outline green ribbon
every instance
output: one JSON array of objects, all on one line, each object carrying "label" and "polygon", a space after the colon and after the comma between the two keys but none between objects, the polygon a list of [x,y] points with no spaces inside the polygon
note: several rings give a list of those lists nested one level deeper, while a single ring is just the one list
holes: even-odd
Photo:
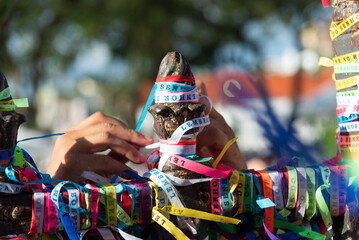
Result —
[{"label": "green ribbon", "polygon": [[208,230],[208,239],[211,240],[218,240],[218,238],[217,233],[215,229],[210,227]]},{"label": "green ribbon", "polygon": [[11,96],[10,91],[10,89],[8,88],[6,88],[0,92],[0,100],[3,100],[10,97]]},{"label": "green ribbon", "polygon": [[199,235],[198,239],[200,240],[204,240],[205,238],[204,239],[205,235],[205,231],[207,228],[207,221],[203,220],[201,220],[200,223],[199,231]]},{"label": "green ribbon", "polygon": [[306,165],[306,160],[304,158],[298,157],[294,156],[296,157],[293,157],[292,159],[296,164],[296,166],[301,167],[305,167]]},{"label": "green ribbon", "polygon": [[[284,233],[283,229],[288,230],[297,234],[303,237],[311,239],[326,239],[327,236],[324,235],[319,233],[305,228],[301,226],[297,225],[293,223],[290,223],[285,219],[276,211],[275,210],[274,227],[279,229],[278,230],[277,234]],[[260,228],[263,224],[263,219],[258,215],[256,215],[254,219],[254,225]]]},{"label": "green ribbon", "polygon": [[349,186],[354,185],[356,187],[358,187],[359,185],[359,178],[356,176],[359,170],[359,162],[347,161],[343,161],[342,164],[347,166],[348,172],[348,187],[351,187]]},{"label": "green ribbon", "polygon": [[[22,98],[20,99],[12,99],[12,100],[14,104],[1,104],[0,102],[0,109],[9,109],[13,110],[17,107],[27,107],[29,106],[27,98]],[[0,100],[3,100],[8,98],[11,97],[10,90],[8,87],[0,92]]]},{"label": "green ribbon", "polygon": [[236,225],[224,223],[218,222],[216,224],[223,230],[228,233],[233,234],[238,234],[237,228]]},{"label": "green ribbon", "polygon": [[278,212],[284,217],[286,217],[290,215],[292,209],[294,209],[297,201],[298,185],[298,179],[297,172],[295,168],[291,166],[286,166],[286,167],[288,171],[288,200],[286,205],[287,206]]},{"label": "green ribbon", "polygon": [[315,193],[317,186],[316,181],[316,177],[315,170],[311,168],[306,168],[307,180],[307,193],[306,202],[306,218],[308,221],[312,219],[316,212],[316,202]]},{"label": "green ribbon", "polygon": [[29,107],[28,99],[26,98],[22,98],[20,99],[13,99],[13,100],[15,107]]},{"label": "green ribbon", "polygon": [[330,194],[330,190],[329,192],[330,186],[330,171],[329,167],[322,165],[317,166],[320,168],[322,179],[324,184],[323,185],[327,186],[326,191],[327,189],[328,194]]},{"label": "green ribbon", "polygon": [[326,189],[326,190],[329,194],[330,186],[330,170],[327,166],[319,166],[323,180],[323,185],[320,186],[316,191],[316,196],[317,206],[319,210],[323,220],[324,224],[325,225],[327,230],[326,235],[329,239],[330,238],[334,236],[334,232],[332,228],[333,223],[330,212],[322,193],[322,190]]},{"label": "green ribbon", "polygon": [[243,200],[243,213],[252,212],[251,199],[251,191],[250,180],[250,176],[245,173],[244,172],[245,176],[245,184]]},{"label": "green ribbon", "polygon": [[195,155],[193,155],[185,157],[196,162],[200,163],[207,162],[213,159],[212,157],[203,157]]},{"label": "green ribbon", "polygon": [[290,209],[294,209],[297,201],[298,187],[298,179],[297,172],[295,168],[291,166],[287,166],[288,174],[288,188],[289,186],[288,193],[288,199],[287,203],[286,208]]},{"label": "green ribbon", "polygon": [[326,236],[316,232],[312,231],[300,226],[288,222],[275,219],[274,220],[274,227],[282,229],[290,230],[292,232],[296,233],[301,236],[306,238],[313,239],[326,239]]},{"label": "green ribbon", "polygon": [[[90,200],[91,202],[90,195],[90,185],[88,184],[86,185],[85,186],[87,190],[83,192],[84,194],[85,201],[86,203],[86,210],[89,214],[91,211],[91,204]],[[87,229],[91,227],[91,224],[90,219],[87,215],[86,218],[86,219],[82,227],[82,229]]]}]

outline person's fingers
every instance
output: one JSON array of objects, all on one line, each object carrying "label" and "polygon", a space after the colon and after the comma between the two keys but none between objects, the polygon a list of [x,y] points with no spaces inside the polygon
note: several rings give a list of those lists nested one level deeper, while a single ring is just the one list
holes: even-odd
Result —
[{"label": "person's fingers", "polygon": [[81,168],[81,169],[85,169],[91,166],[89,170],[90,171],[98,172],[99,173],[103,173],[107,175],[116,174],[124,170],[132,170],[131,168],[124,163],[117,161],[111,157],[107,155],[97,154],[84,154],[82,155],[75,156],[80,159],[79,160]]},{"label": "person's fingers", "polygon": [[[214,127],[208,127],[203,130],[203,135],[202,133],[197,136],[197,147],[199,150],[203,147],[209,148],[208,149],[214,157],[217,157],[223,149],[227,142],[232,139],[228,137],[225,133]],[[231,146],[231,147],[227,149],[226,154],[233,155],[233,153],[237,150]],[[211,136],[210,138],[207,136]]]},{"label": "person's fingers", "polygon": [[[222,131],[215,127],[211,126],[206,126],[201,133],[199,133],[196,139],[197,144],[197,148],[200,149],[203,147],[207,147],[211,152],[213,155],[217,156],[223,147],[226,143],[227,139],[227,137]],[[210,136],[212,137],[207,137]]]},{"label": "person's fingers", "polygon": [[107,122],[110,123],[117,125],[122,125],[126,128],[126,124],[125,124],[119,120],[116,119],[111,117],[107,116],[101,112],[96,112],[76,125],[68,129],[67,131],[71,131],[87,129],[89,126]]},{"label": "person's fingers", "polygon": [[227,124],[223,116],[214,108],[212,108],[212,110],[210,114],[210,118],[212,119],[216,119],[217,121],[222,122],[227,125]]},{"label": "person's fingers", "polygon": [[[222,115],[213,107],[209,115],[211,119],[215,119],[220,122],[224,122],[221,124],[228,126],[225,121]],[[197,81],[197,83],[196,83],[199,93],[203,95],[208,96],[207,88],[206,88],[205,84],[201,81]],[[199,99],[199,103],[205,104],[207,107],[205,113],[206,114],[208,114],[208,112],[210,109],[210,103],[207,98],[203,97]]]},{"label": "person's fingers", "polygon": [[144,146],[153,143],[153,139],[140,133],[128,128],[126,124],[121,121],[111,117],[107,116],[100,112],[98,112],[93,114],[75,126],[67,130],[66,133],[71,132],[74,138],[85,136],[83,131],[86,131],[86,135],[92,134],[96,132],[100,132],[101,131],[110,133],[120,137],[127,141],[140,146]]},{"label": "person's fingers", "polygon": [[196,82],[196,86],[200,94],[208,96],[208,94],[206,86],[202,81],[197,80]]},{"label": "person's fingers", "polygon": [[[210,118],[210,125],[205,127],[206,128],[212,127],[221,131],[230,139],[235,137],[235,135],[233,131],[229,126],[224,120],[225,119],[217,118]],[[200,134],[202,134],[201,132]]]},{"label": "person's fingers", "polygon": [[[227,143],[233,137],[230,137],[218,128],[211,125],[205,128],[197,137],[197,151],[204,154],[209,153],[216,159],[224,148]],[[245,161],[236,142],[227,149],[221,161],[221,163],[232,167],[236,169],[245,169],[246,167]],[[210,138],[207,136],[211,136]]]},{"label": "person's fingers", "polygon": [[82,153],[92,153],[104,151],[110,149],[121,155],[125,156],[129,160],[135,163],[143,163],[145,160],[145,156],[138,151],[133,145],[122,139],[108,132],[104,133],[100,132],[76,140],[76,144],[72,148],[72,150]]},{"label": "person's fingers", "polygon": [[[207,90],[205,84],[201,81],[197,81],[196,85],[199,92],[199,94],[201,94],[207,96],[208,96]],[[206,105],[206,107],[205,111],[204,111],[206,115],[208,114],[210,110],[210,106],[211,104],[209,100],[205,97],[201,97],[198,102]]]},{"label": "person's fingers", "polygon": [[[112,174],[125,169],[131,169],[125,164],[128,160],[137,163],[143,163],[145,160],[145,156],[139,152],[139,148],[153,143],[153,139],[145,136],[133,130],[128,128],[125,124],[120,121],[100,113],[96,113],[91,116],[72,128],[65,131],[65,134],[57,138],[47,172],[53,176],[57,176],[63,179],[81,179],[77,175],[87,170],[94,171],[105,176]],[[109,148],[112,151],[107,155],[95,153],[108,150]],[[98,161],[92,160],[97,159]]]},{"label": "person's fingers", "polygon": [[64,134],[70,134],[73,139],[81,138],[85,136],[98,134],[107,135],[113,135],[119,137],[124,140],[132,144],[142,147],[153,143],[153,139],[149,137],[142,135],[142,134],[121,124],[116,124],[109,122],[101,122],[87,127],[86,130],[76,130],[70,131]]},{"label": "person's fingers", "polygon": [[51,174],[53,178],[65,179],[77,182],[83,182],[83,177],[81,176],[84,171],[92,171],[104,176],[110,176],[118,173],[124,170],[133,170],[125,164],[121,162],[117,161],[109,156],[105,155],[87,154],[69,154],[64,157],[63,163],[61,167],[56,169],[56,171]]},{"label": "person's fingers", "polygon": [[112,158],[123,163],[127,163],[129,160],[124,156],[112,150],[107,154],[107,155]]}]

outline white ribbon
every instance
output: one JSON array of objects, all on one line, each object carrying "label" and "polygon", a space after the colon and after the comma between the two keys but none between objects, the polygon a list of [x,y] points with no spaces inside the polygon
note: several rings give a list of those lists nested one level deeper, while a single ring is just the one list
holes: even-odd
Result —
[{"label": "white ribbon", "polygon": [[210,120],[209,115],[205,115],[207,116],[197,118],[187,121],[179,126],[173,133],[169,141],[174,144],[177,144],[185,133],[190,130],[194,128],[201,127],[203,127],[210,124]]},{"label": "white ribbon", "polygon": [[344,115],[347,119],[353,111],[355,106],[358,104],[359,96],[359,88],[356,92],[356,94],[350,102],[348,106],[347,106],[345,111],[343,115],[343,117]]},{"label": "white ribbon", "polygon": [[66,188],[68,189],[68,193],[69,205],[69,215],[73,224],[75,229],[78,231],[80,230],[80,219],[79,206],[80,208],[79,201],[80,201],[79,196],[79,192],[78,190],[71,187]]},{"label": "white ribbon", "polygon": [[178,155],[195,155],[196,153],[196,144],[188,145],[176,145],[164,144],[160,144],[160,152],[163,153],[167,153],[171,155],[175,154]]},{"label": "white ribbon", "polygon": [[[143,177],[151,179],[154,182],[164,190],[167,196],[167,197],[173,207],[174,206],[185,207],[181,199],[181,195],[178,193],[176,189],[162,172],[156,169],[153,169],[143,174]],[[185,218],[178,217],[178,224],[179,224],[181,228],[185,228],[191,231],[193,235],[194,234],[197,234],[196,228],[194,222],[189,218],[183,219]]]},{"label": "white ribbon", "polygon": [[281,185],[278,172],[276,171],[267,171],[269,174],[271,178],[273,185],[274,203],[275,201],[276,206],[276,210],[280,210],[284,208],[284,204],[282,192]]},{"label": "white ribbon", "polygon": [[37,232],[39,233],[43,232],[43,225],[44,207],[44,192],[38,189],[33,189],[34,195],[34,205],[36,224]]},{"label": "white ribbon", "polygon": [[83,177],[89,180],[90,180],[95,183],[101,184],[105,183],[109,183],[110,181],[110,179],[104,177],[94,172],[90,171],[85,171],[80,175]]},{"label": "white ribbon", "polygon": [[209,178],[191,179],[184,179],[180,178],[164,173],[164,174],[171,182],[174,186],[187,186],[202,182],[206,182],[211,180],[214,178]]},{"label": "white ribbon", "polygon": [[0,182],[0,192],[2,192],[10,194],[17,194],[21,192],[23,191],[21,190],[23,190],[25,186],[24,185],[20,185],[11,183]]},{"label": "white ribbon", "polygon": [[155,103],[181,103],[194,102],[198,102],[199,98],[199,95],[197,91],[193,91],[189,92],[172,93],[168,92],[156,92],[155,97]]}]

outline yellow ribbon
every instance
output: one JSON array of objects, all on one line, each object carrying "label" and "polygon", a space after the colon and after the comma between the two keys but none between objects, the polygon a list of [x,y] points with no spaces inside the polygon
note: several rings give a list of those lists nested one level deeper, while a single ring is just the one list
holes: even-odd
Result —
[{"label": "yellow ribbon", "polygon": [[184,239],[185,240],[190,240],[187,236],[170,221],[154,208],[152,210],[152,219],[161,226],[165,229],[173,236],[177,239],[180,240]]},{"label": "yellow ribbon", "polygon": [[237,213],[239,214],[243,213],[244,196],[245,186],[245,174],[241,172],[239,174],[238,194],[239,195],[238,202],[239,206],[238,211]]},{"label": "yellow ribbon", "polygon": [[116,202],[116,191],[114,186],[110,184],[103,184],[106,194],[106,202],[107,220],[107,224],[113,226],[117,226],[117,211],[116,207],[117,203]]},{"label": "yellow ribbon", "polygon": [[333,67],[333,60],[329,58],[325,57],[320,57],[318,64],[320,66],[329,67]]},{"label": "yellow ribbon", "polygon": [[234,169],[232,172],[232,174],[229,181],[230,187],[230,192],[233,193],[239,182],[239,173],[238,171]]},{"label": "yellow ribbon", "polygon": [[170,214],[178,216],[182,216],[194,218],[197,218],[205,220],[219,222],[233,224],[238,224],[242,221],[241,220],[233,218],[209,213],[192,209],[185,208],[176,206],[166,206],[157,210],[164,212],[166,212]]},{"label": "yellow ribbon", "polygon": [[219,155],[216,159],[213,164],[213,168],[216,168],[218,164],[230,146],[238,140],[238,137],[235,137],[228,141],[224,147]]},{"label": "yellow ribbon", "polygon": [[357,14],[354,14],[348,18],[342,21],[338,22],[332,23],[330,29],[330,35],[332,40],[336,38],[346,31],[348,29],[354,25],[355,23],[359,22],[359,13],[355,13]]},{"label": "yellow ribbon", "polygon": [[339,65],[343,64],[357,60],[359,60],[359,51],[355,51],[357,52],[353,52],[348,54],[338,56],[333,58],[333,64],[335,65]]},{"label": "yellow ribbon", "polygon": [[340,80],[335,80],[336,90],[341,90],[347,88],[354,87],[352,86],[357,86],[358,84],[359,79],[359,75],[358,75],[351,77]]}]

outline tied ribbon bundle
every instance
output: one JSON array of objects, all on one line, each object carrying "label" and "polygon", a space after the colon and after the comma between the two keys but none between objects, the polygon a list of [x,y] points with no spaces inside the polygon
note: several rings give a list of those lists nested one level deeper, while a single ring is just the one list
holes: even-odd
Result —
[{"label": "tied ribbon bundle", "polygon": [[[198,93],[195,83],[194,85],[187,85],[182,82],[194,82],[194,78],[192,77],[178,75],[178,76],[161,77],[157,78],[146,103],[141,114],[140,118],[136,127],[136,131],[139,131],[147,114],[147,111],[153,102],[158,103],[197,103],[201,97],[207,97]],[[172,141],[179,141],[178,136],[176,139],[172,139]],[[210,103],[212,104],[210,100],[209,98]]]},{"label": "tied ribbon bundle", "polygon": [[[152,144],[146,148],[155,148],[159,147],[159,149],[151,154],[148,159],[147,164],[149,170],[156,166],[161,170],[167,158],[174,154],[188,158],[194,161],[206,164],[212,158],[209,156],[205,156],[201,157],[196,155],[196,136],[204,127],[210,123],[209,112],[206,116],[203,112],[200,117],[189,120],[180,125],[173,133],[169,139],[159,139],[159,143]],[[148,109],[152,102],[168,104],[173,103],[198,103],[200,97],[205,97],[209,100],[210,106],[210,112],[212,108],[212,101],[206,96],[199,94],[194,81],[194,77],[178,75],[177,76],[159,77],[156,80],[147,102],[144,107],[140,119],[136,128],[136,132],[140,129]],[[187,134],[188,130],[198,128],[199,130],[191,134]],[[189,82],[192,84],[184,84]]]},{"label": "tied ribbon bundle", "polygon": [[[155,83],[152,89],[145,105],[143,109],[139,120],[135,130],[139,131],[147,114],[148,108],[152,105],[153,101],[158,102],[169,102],[173,103],[188,102],[198,102],[199,96],[198,91],[195,85],[191,86],[182,83],[185,82],[194,81],[194,77],[178,76],[171,76],[167,77],[157,78]],[[173,81],[177,81],[181,83],[174,83]]]},{"label": "tied ribbon bundle", "polygon": [[[155,169],[150,170],[142,177],[131,174],[137,179],[108,184],[78,184],[57,179],[51,179],[45,174],[40,173],[36,168],[19,168],[10,166],[1,169],[12,182],[8,183],[1,183],[0,192],[11,194],[18,194],[24,191],[33,192],[33,201],[31,233],[43,233],[50,234],[65,230],[70,239],[80,239],[86,234],[114,235],[119,234],[126,239],[137,239],[143,237],[141,233],[149,226],[160,226],[167,231],[153,231],[163,239],[168,232],[178,239],[188,239],[193,237],[199,239],[221,235],[228,239],[255,239],[266,233],[271,239],[298,239],[302,237],[313,239],[325,239],[333,236],[332,216],[344,215],[348,182],[348,175],[346,166],[335,164],[329,161],[324,165],[305,167],[302,162],[284,158],[274,167],[260,171],[248,170],[237,171],[220,164],[215,168],[197,167],[196,163],[180,156],[175,155],[166,160],[207,177],[202,179],[180,179]],[[197,183],[208,184],[210,189],[211,213],[186,208],[177,189],[180,186],[189,186]],[[182,232],[180,226],[174,222],[170,216],[182,216],[186,222],[196,218],[201,220],[200,228],[192,233]],[[22,157],[32,163],[27,154],[23,150]],[[49,183],[57,183],[53,188]]]},{"label": "tied ribbon bundle", "polygon": [[[332,59],[321,57],[319,63],[319,65],[327,67],[333,67],[334,69],[333,77],[337,91],[336,95],[337,103],[337,112],[339,124],[339,131],[337,135],[338,148],[337,149],[337,160],[342,159],[343,162],[348,163],[353,163],[359,160],[359,130],[358,126],[359,114],[359,92],[358,87],[359,75],[355,75],[359,72],[359,52],[354,52],[338,56],[337,56]],[[332,22],[330,29],[330,33],[332,40],[344,33],[350,31],[359,21],[359,13],[357,13],[339,22]],[[337,76],[342,74],[350,75],[351,76],[343,79],[337,79]]]}]

